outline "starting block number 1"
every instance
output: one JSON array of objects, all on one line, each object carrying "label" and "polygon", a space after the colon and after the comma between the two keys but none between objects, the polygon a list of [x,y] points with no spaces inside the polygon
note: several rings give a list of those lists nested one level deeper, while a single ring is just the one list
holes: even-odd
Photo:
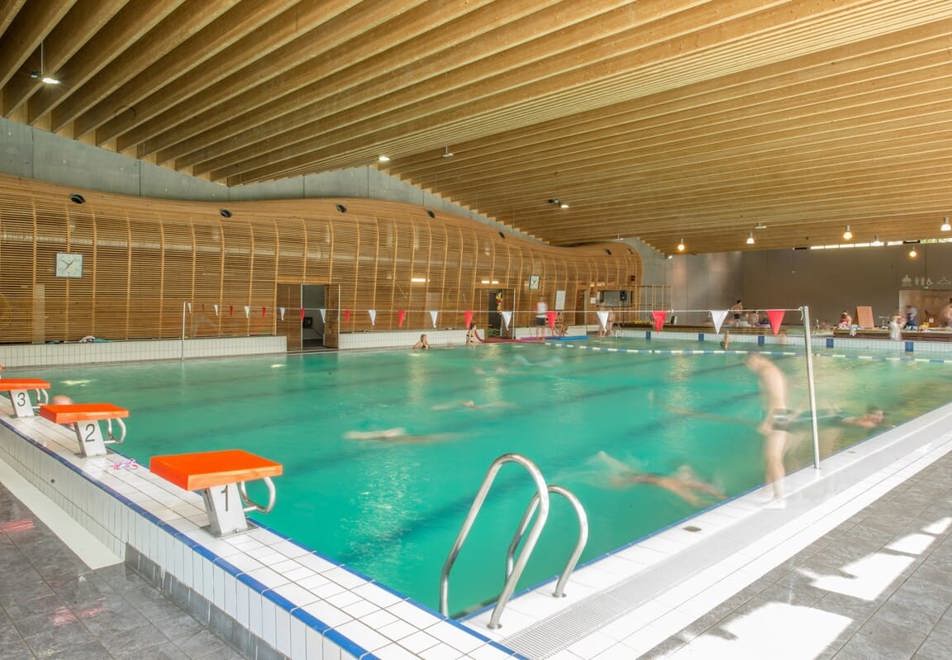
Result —
[{"label": "starting block number 1", "polygon": [[242,502],[236,483],[232,483],[222,486],[215,486],[201,491],[209,514],[210,531],[217,536],[225,536],[247,530],[247,523]]},{"label": "starting block number 1", "polygon": [[81,452],[84,457],[103,456],[107,453],[101,429],[99,423],[95,421],[87,421],[74,424],[74,428],[80,445]]}]

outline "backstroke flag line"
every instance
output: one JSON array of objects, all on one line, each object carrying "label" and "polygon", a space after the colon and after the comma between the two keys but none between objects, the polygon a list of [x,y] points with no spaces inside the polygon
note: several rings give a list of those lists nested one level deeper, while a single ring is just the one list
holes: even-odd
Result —
[{"label": "backstroke flag line", "polygon": [[597,311],[596,314],[598,318],[599,324],[604,331],[607,327],[607,323],[609,312],[605,311]]},{"label": "backstroke flag line", "polygon": [[508,329],[512,315],[512,311],[501,311],[500,313],[503,319],[506,329]]},{"label": "backstroke flag line", "polygon": [[437,324],[438,311],[436,310],[430,310],[429,313],[431,317],[432,323],[433,328],[436,328]]},{"label": "backstroke flag line", "polygon": [[767,313],[771,328],[774,335],[777,335],[780,329],[785,314],[784,310],[770,309]]},{"label": "backstroke flag line", "polygon": [[375,326],[376,312],[377,311],[372,309],[367,311],[370,318],[371,324],[373,326]]},{"label": "backstroke flag line", "polygon": [[728,313],[728,310],[709,310],[714,324],[715,334],[718,334]]}]

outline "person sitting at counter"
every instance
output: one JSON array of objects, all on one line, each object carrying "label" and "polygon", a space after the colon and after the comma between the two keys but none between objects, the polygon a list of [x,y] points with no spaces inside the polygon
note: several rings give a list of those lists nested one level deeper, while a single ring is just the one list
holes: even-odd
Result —
[{"label": "person sitting at counter", "polygon": [[905,323],[902,329],[909,329],[913,330],[917,329],[919,324],[918,315],[918,310],[915,306],[907,305],[905,309]]},{"label": "person sitting at counter", "polygon": [[852,325],[852,318],[847,310],[843,310],[840,315],[837,327],[839,329],[850,329]]}]

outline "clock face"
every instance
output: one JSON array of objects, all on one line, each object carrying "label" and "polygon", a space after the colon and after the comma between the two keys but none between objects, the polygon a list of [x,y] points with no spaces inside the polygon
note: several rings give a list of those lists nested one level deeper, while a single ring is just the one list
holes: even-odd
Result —
[{"label": "clock face", "polygon": [[76,253],[58,253],[56,257],[56,277],[80,278],[82,276],[83,262],[83,255]]}]

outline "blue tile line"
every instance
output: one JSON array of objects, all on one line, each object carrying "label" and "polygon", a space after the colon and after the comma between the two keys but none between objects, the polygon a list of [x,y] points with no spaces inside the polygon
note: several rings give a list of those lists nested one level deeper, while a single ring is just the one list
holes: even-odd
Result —
[{"label": "blue tile line", "polygon": [[[170,534],[188,547],[218,566],[257,593],[267,598],[296,618],[307,624],[303,617],[318,624],[313,628],[358,658],[372,658],[376,657],[336,630],[279,595],[270,588],[231,564],[227,560],[158,518],[110,487],[96,480],[58,454],[46,448],[8,424],[5,419],[0,418],[1,422],[17,435],[57,460]],[[448,617],[355,569],[332,559],[299,543],[290,537],[252,519],[250,524],[267,531],[334,565],[358,576],[372,584],[450,624],[492,646],[515,657],[521,657],[516,652],[449,617]],[[122,454],[109,448],[116,454]]]},{"label": "blue tile line", "polygon": [[370,652],[315,617],[308,614],[306,620],[298,613],[300,609],[249,575],[242,572],[226,560],[188,536],[158,518],[121,494],[87,474],[58,454],[43,446],[10,425],[5,418],[0,418],[0,422],[15,434],[116,499],[139,515],[168,533],[194,551],[212,562],[257,593],[270,600],[306,625],[316,621],[317,626],[311,626],[316,631],[332,640],[349,653],[359,658],[376,658]]}]

